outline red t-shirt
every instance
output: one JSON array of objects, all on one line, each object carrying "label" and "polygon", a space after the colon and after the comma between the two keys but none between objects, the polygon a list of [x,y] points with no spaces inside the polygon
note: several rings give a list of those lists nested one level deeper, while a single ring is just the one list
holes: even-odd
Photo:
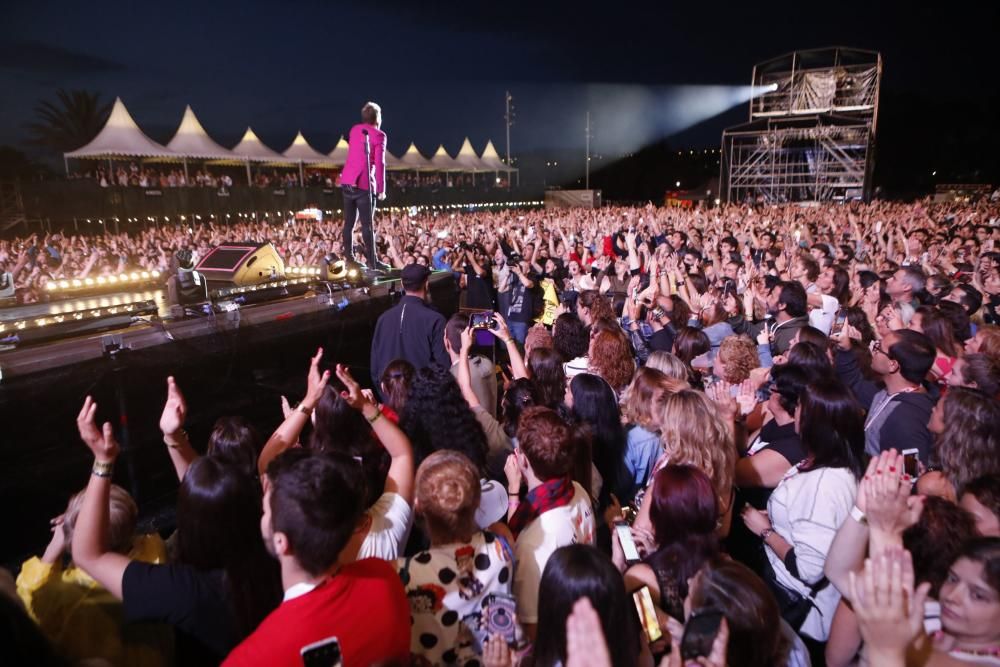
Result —
[{"label": "red t-shirt", "polygon": [[301,667],[300,648],[335,635],[339,640],[344,667],[363,666],[381,662],[404,664],[409,660],[410,636],[410,608],[397,572],[385,560],[371,558],[343,566],[337,574],[310,592],[283,603],[265,619],[255,631],[229,654],[223,665],[229,667],[257,665]]}]

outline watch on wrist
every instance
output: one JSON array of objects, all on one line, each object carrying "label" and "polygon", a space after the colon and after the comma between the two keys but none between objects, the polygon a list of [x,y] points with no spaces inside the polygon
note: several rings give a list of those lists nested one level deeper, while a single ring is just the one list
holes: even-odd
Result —
[{"label": "watch on wrist", "polygon": [[769,527],[763,531],[760,535],[760,537],[762,541],[766,541],[770,535],[774,532],[773,527]]},{"label": "watch on wrist", "polygon": [[859,508],[855,504],[852,508],[850,514],[851,518],[857,522],[864,525],[867,524],[866,517],[865,513]]}]

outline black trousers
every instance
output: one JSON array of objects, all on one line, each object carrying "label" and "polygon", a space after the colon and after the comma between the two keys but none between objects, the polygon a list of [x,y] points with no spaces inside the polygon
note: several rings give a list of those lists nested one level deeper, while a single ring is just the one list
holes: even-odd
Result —
[{"label": "black trousers", "polygon": [[375,243],[373,229],[373,220],[375,205],[374,199],[369,191],[350,185],[343,185],[342,189],[344,203],[343,207],[344,213],[343,242],[345,256],[350,261],[354,261],[353,234],[356,223],[360,220],[366,260],[369,267],[374,266],[376,262]]}]

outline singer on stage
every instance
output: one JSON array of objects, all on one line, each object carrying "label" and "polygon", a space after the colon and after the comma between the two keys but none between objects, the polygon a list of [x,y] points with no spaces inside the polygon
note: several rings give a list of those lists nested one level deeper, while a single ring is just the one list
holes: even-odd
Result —
[{"label": "singer on stage", "polygon": [[367,266],[370,270],[382,268],[377,261],[373,225],[375,200],[385,200],[385,155],[386,135],[380,128],[382,119],[380,105],[368,101],[361,110],[362,122],[353,126],[350,131],[348,155],[340,177],[340,183],[344,200],[344,214],[343,243],[345,256],[349,263],[354,261],[353,233],[356,222],[360,219]]}]

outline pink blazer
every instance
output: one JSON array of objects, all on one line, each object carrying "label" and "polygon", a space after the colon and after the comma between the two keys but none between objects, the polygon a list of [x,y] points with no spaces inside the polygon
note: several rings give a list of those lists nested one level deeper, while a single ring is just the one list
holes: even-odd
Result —
[{"label": "pink blazer", "polygon": [[375,126],[366,124],[357,124],[351,128],[348,140],[349,146],[347,159],[340,176],[340,185],[352,185],[364,190],[369,190],[370,177],[365,177],[366,164],[365,147],[365,138],[361,130],[367,129],[370,147],[372,175],[376,184],[376,194],[385,193],[385,154],[386,134]]}]

